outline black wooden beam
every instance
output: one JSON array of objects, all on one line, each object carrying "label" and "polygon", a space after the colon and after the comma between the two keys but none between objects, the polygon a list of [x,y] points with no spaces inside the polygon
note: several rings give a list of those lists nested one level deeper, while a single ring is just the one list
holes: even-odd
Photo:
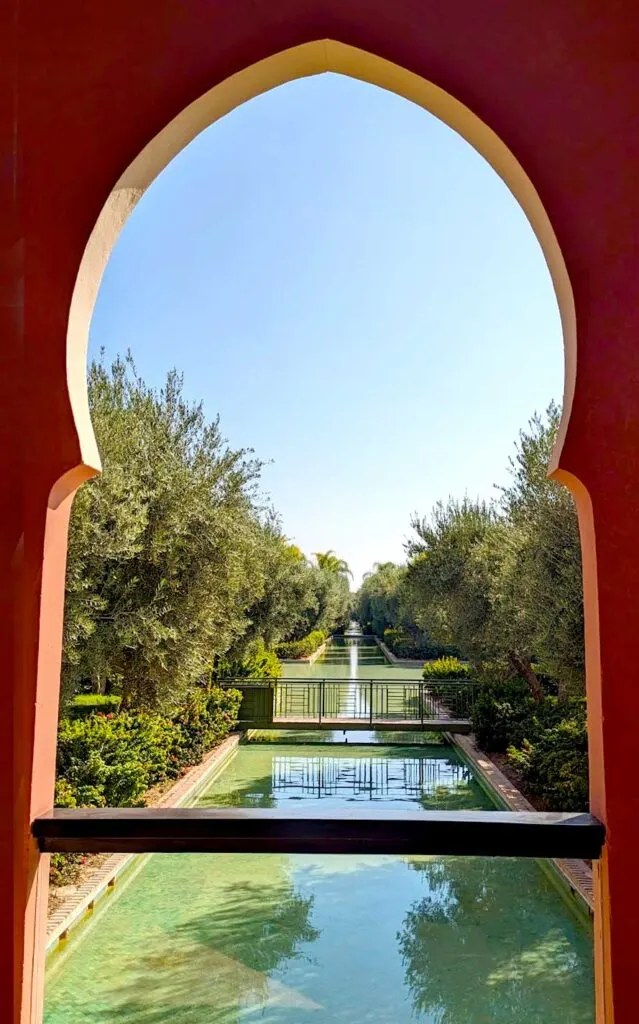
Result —
[{"label": "black wooden beam", "polygon": [[166,852],[299,853],[335,854],[356,853],[415,855],[421,854],[580,858],[594,859],[600,856],[605,836],[603,825],[589,814],[569,813],[476,811],[459,812],[416,811],[391,811],[360,808],[338,811],[305,809],[303,813],[288,810],[175,808],[102,808],[98,809],[56,809],[32,822],[32,832],[43,852],[96,852],[129,853]]}]

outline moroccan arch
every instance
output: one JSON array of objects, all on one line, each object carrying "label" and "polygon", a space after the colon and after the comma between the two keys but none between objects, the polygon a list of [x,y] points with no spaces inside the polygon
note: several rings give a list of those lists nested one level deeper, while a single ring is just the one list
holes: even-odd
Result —
[{"label": "moroccan arch", "polygon": [[[12,80],[14,103],[5,143],[16,200],[8,220],[14,243],[6,264],[10,317],[0,350],[0,473],[5,486],[0,514],[0,591],[8,613],[0,619],[0,637],[14,715],[0,721],[0,756],[13,783],[2,803],[14,810],[0,858],[5,883],[0,898],[4,915],[13,917],[14,963],[3,962],[2,1019],[32,1024],[40,1022],[47,865],[30,836],[29,822],[52,804],[66,531],[72,493],[99,466],[86,405],[83,347],[99,278],[120,225],[147,184],[192,135],[249,96],[302,75],[334,69],[391,89],[433,111],[483,153],[507,183],[529,216],[551,268],[562,316],[567,358],[565,415],[557,476],[571,486],[580,510],[587,602],[587,661],[592,808],[607,823],[607,847],[597,877],[597,1024],[635,1024],[635,956],[639,900],[633,883],[639,826],[629,761],[639,717],[639,689],[631,679],[639,621],[639,306],[636,301],[639,139],[639,76],[634,55],[639,47],[639,25],[633,0],[603,7],[594,0],[510,4],[456,0],[203,0],[130,3],[126,0],[68,0],[63,6],[11,0],[6,25],[20,59]],[[218,108],[197,109],[215,91]],[[170,140],[176,123],[185,134]],[[580,332],[576,359],[575,322]]]},{"label": "moroccan arch", "polygon": [[574,300],[567,268],[549,217],[534,186],[523,167],[497,134],[465,105],[429,81],[381,57],[330,39],[321,39],[279,52],[231,76],[191,103],[153,137],[115,183],[91,233],[78,272],[69,314],[67,361],[69,392],[82,452],[88,467],[99,468],[99,459],[91,427],[86,394],[86,357],[90,322],[102,275],[111,252],[130,213],[151,183],[183,148],[205,129],[244,102],[295,79],[328,72],[339,73],[384,88],[422,107],[456,131],[486,159],[520,203],[537,237],[549,268],[559,307],[564,339],[565,365],[563,415],[555,462],[558,466],[562,441],[570,416],[576,373],[576,326]]}]

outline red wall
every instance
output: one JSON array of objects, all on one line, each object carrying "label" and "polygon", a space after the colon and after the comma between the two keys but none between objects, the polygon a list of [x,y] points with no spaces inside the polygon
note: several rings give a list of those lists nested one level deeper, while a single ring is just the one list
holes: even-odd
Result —
[{"label": "red wall", "polygon": [[[279,50],[314,39],[331,38],[372,52],[435,82],[465,104],[496,131],[529,174],[553,223],[572,281],[577,312],[578,354],[576,395],[562,466],[581,480],[592,501],[597,549],[585,553],[596,569],[589,592],[591,707],[597,708],[600,664],[603,715],[592,720],[592,750],[604,751],[593,766],[595,803],[602,814],[604,781],[609,844],[602,885],[611,884],[604,921],[609,923],[616,1024],[634,1021],[634,950],[639,934],[639,899],[631,883],[639,796],[628,761],[639,711],[635,640],[639,631],[639,279],[639,15],[636,3],[593,0],[267,0],[61,0],[11,0],[1,38],[16,41],[20,67],[4,62],[10,77],[2,163],[8,227],[13,234],[2,274],[8,322],[0,349],[0,465],[4,485],[0,507],[0,587],[4,608],[0,636],[8,699],[13,699],[17,725],[7,713],[0,723],[0,752],[15,752],[14,790],[2,798],[5,823],[10,799],[16,811],[14,845],[2,845],[0,907],[13,917],[18,954],[13,977],[0,984],[0,1020],[18,1020],[23,944],[33,933],[32,915],[23,910],[37,858],[26,869],[29,815],[50,799],[66,509],[50,519],[47,540],[51,552],[42,607],[42,569],[48,492],[61,475],[81,463],[66,390],[66,327],[70,300],[85,243],[113,184],[150,138],[185,106],[225,77]],[[43,723],[38,730],[38,788],[31,790],[37,681]],[[596,647],[596,583],[598,588],[601,661]],[[14,872],[16,906],[11,906],[8,882]],[[598,980],[605,978],[601,953]]]}]

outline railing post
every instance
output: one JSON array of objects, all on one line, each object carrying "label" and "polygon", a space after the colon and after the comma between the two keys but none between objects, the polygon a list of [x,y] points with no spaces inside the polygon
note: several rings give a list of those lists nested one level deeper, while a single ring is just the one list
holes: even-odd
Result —
[{"label": "railing post", "polygon": [[323,678],[319,683],[319,702],[318,721],[318,725],[321,725],[323,712],[324,700],[324,682]]},{"label": "railing post", "polygon": [[420,680],[419,685],[419,714],[421,726],[423,731],[424,723],[424,682]]},{"label": "railing post", "polygon": [[370,682],[369,697],[369,723],[372,728],[373,722],[373,681],[371,678]]}]

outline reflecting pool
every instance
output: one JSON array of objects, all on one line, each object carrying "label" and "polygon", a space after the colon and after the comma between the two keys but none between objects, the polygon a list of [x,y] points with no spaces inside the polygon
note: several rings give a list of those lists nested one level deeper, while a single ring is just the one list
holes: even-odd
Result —
[{"label": "reflecting pool", "polygon": [[[347,1024],[589,1024],[593,1021],[592,941],[586,926],[573,917],[537,862],[498,859],[365,856],[206,855],[156,855],[141,859],[49,962],[45,1018],[47,1024],[230,1024],[253,1021],[276,1024],[343,1022]],[[337,807],[372,801],[381,808],[486,808],[490,804],[470,771],[449,747],[343,747],[264,744],[244,746],[200,799],[205,806],[279,807],[298,800]]]}]

